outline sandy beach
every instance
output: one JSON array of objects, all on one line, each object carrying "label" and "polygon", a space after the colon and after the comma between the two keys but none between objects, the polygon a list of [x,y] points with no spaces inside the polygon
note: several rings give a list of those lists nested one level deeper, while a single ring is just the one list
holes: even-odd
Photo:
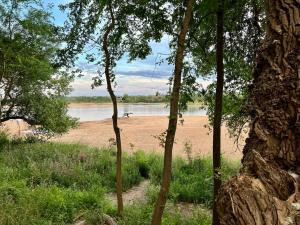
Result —
[{"label": "sandy beach", "polygon": [[[120,118],[119,123],[121,130],[122,143],[124,151],[129,152],[133,152],[139,150],[143,150],[147,152],[163,153],[163,149],[159,144],[159,140],[153,136],[160,134],[166,130],[168,122],[167,116],[142,116],[140,117]],[[212,153],[212,134],[207,127],[204,126],[208,124],[208,120],[206,116],[189,116],[184,118],[184,125],[178,125],[176,136],[176,143],[174,146],[174,155],[179,156],[186,157],[186,153],[183,151],[185,142],[190,142],[192,145],[192,155],[194,156],[207,155]],[[110,118],[102,121],[97,121],[81,122],[79,127],[71,130],[66,134],[53,140],[66,143],[76,143],[85,144],[96,147],[108,145],[109,139],[114,138],[114,134]],[[242,154],[235,144],[233,139],[230,138],[226,128],[222,127],[222,151],[224,156],[228,158],[240,159]]]},{"label": "sandy beach", "polygon": [[[139,150],[143,150],[147,152],[153,152],[163,154],[163,149],[160,145],[160,141],[153,136],[159,135],[167,129],[168,120],[168,116],[133,116],[128,118],[123,117],[119,119],[119,126],[121,129],[122,144],[124,151],[131,153]],[[212,133],[207,126],[208,124],[208,118],[205,116],[184,116],[184,121],[183,125],[179,124],[178,125],[174,147],[174,155],[176,156],[187,157],[183,147],[187,142],[191,143],[193,156],[210,155],[212,154]],[[84,144],[95,147],[101,147],[109,145],[109,140],[115,137],[112,126],[112,122],[110,118],[105,120],[80,122],[78,127],[59,137],[53,138],[52,141],[66,143],[75,143]],[[238,148],[229,134],[225,126],[222,127],[221,147],[223,156],[227,158],[239,159],[243,156],[241,150],[244,143],[242,140]],[[11,136],[23,136],[29,128],[23,121],[7,121],[5,126]],[[107,107],[111,106],[110,104],[78,103],[68,105],[70,108],[97,107]]]}]

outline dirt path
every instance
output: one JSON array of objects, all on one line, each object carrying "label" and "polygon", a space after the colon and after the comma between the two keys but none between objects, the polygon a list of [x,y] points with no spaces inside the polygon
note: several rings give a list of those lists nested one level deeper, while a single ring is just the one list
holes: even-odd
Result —
[{"label": "dirt path", "polygon": [[[125,192],[123,192],[123,202],[125,206],[131,205],[132,204],[136,202],[146,202],[146,195],[147,189],[150,183],[149,180],[145,180],[138,184],[138,185],[133,187],[127,191]],[[110,193],[106,195],[107,199],[115,205],[117,204],[117,198],[116,193]]]},{"label": "dirt path", "polygon": [[[147,189],[150,184],[150,180],[145,180],[125,192],[123,192],[123,202],[125,207],[131,205],[135,203],[146,203],[147,199],[146,193]],[[166,205],[166,211],[170,212],[171,213],[179,213],[183,216],[189,218],[187,217],[192,217],[195,212],[199,210],[201,210],[206,213],[209,213],[207,209],[205,209],[202,205],[198,204],[181,202],[177,203],[173,203],[169,201],[168,201]],[[105,196],[112,204],[116,206],[117,202],[117,198],[116,193],[109,193]],[[75,225],[86,225],[86,221],[82,218],[78,218],[74,224]]]},{"label": "dirt path", "polygon": [[[133,187],[127,191],[123,193],[123,197],[124,205],[126,206],[131,205],[134,203],[144,203],[148,200],[146,195],[147,189],[150,184],[150,180],[144,180],[139,184]],[[166,205],[166,210],[172,213],[174,213],[179,212],[182,216],[189,217],[193,216],[193,213],[197,210],[202,210],[207,212],[208,210],[204,208],[201,204],[188,203],[184,202],[175,203],[168,201]],[[106,198],[115,205],[117,204],[117,198],[115,193],[110,193],[106,195]]]}]

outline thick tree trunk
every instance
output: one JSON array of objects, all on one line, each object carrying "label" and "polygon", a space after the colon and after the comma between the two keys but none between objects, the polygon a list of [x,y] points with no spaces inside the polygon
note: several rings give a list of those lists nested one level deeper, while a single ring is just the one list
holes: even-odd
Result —
[{"label": "thick tree trunk", "polygon": [[173,84],[173,88],[170,103],[170,112],[168,128],[165,143],[164,163],[162,179],[161,187],[158,198],[156,202],[152,218],[152,225],[160,225],[167,198],[168,193],[170,185],[172,164],[172,153],[175,136],[177,126],[178,112],[178,108],[179,96],[181,84],[181,78],[183,63],[185,44],[186,35],[188,31],[191,18],[192,18],[193,6],[194,0],[188,0],[187,3],[185,15],[183,21],[182,28],[179,35],[177,45],[177,49],[175,61],[174,80]]},{"label": "thick tree trunk", "polygon": [[217,203],[220,220],[222,225],[275,225],[300,224],[300,197],[298,188],[300,169],[300,44],[300,0],[265,0],[267,15],[267,33],[262,46],[258,53],[254,70],[254,81],[250,90],[249,111],[252,118],[250,133],[243,152],[244,156],[242,161],[243,165],[239,175],[234,177],[221,188]]},{"label": "thick tree trunk", "polygon": [[224,45],[224,0],[218,0],[217,23],[217,33],[216,54],[217,76],[217,82],[215,103],[215,107],[213,127],[213,163],[214,185],[214,193],[213,216],[213,225],[218,225],[220,224],[217,212],[216,205],[216,201],[215,201],[221,186],[221,175],[220,171],[221,167],[221,128],[222,112],[222,108],[224,76],[223,51]]},{"label": "thick tree trunk", "polygon": [[116,97],[112,88],[111,79],[111,60],[109,51],[108,46],[108,40],[110,32],[112,31],[115,25],[115,20],[111,5],[108,6],[108,7],[111,18],[111,24],[108,26],[104,35],[103,42],[103,48],[105,55],[105,74],[107,85],[107,89],[111,98],[113,105],[113,114],[112,118],[113,124],[113,128],[115,133],[117,146],[117,151],[116,174],[116,187],[117,199],[118,215],[121,216],[123,212],[122,186],[122,152],[121,141],[120,130],[118,126],[118,112],[117,101]]}]

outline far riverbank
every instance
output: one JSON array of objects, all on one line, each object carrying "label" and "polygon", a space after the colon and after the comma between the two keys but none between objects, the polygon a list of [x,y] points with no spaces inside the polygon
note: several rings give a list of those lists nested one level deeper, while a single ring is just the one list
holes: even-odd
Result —
[{"label": "far riverbank", "polygon": [[[106,103],[97,104],[93,103],[70,103],[68,113],[71,116],[79,119],[80,122],[93,121],[98,121],[106,119],[110,119],[113,113],[113,109],[112,104]],[[168,116],[170,110],[167,104],[163,103],[118,103],[118,116],[122,117],[151,116]],[[206,110],[202,109],[201,105],[193,104],[189,105],[187,110],[183,112],[183,116],[202,116],[206,115]]]}]

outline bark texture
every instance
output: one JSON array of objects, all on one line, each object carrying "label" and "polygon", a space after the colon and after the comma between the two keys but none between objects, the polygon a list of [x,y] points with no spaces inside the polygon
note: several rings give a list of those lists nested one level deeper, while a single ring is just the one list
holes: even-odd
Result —
[{"label": "bark texture", "polygon": [[267,16],[267,34],[257,56],[253,73],[254,79],[253,84],[250,88],[249,111],[252,118],[250,133],[243,151],[244,156],[242,161],[243,165],[239,175],[234,177],[220,189],[217,203],[220,220],[222,225],[275,225],[300,224],[300,197],[298,188],[300,169],[300,45],[300,0],[265,0]]},{"label": "bark texture", "polygon": [[183,21],[182,28],[179,35],[177,43],[177,49],[175,61],[174,79],[173,84],[173,88],[170,103],[170,110],[169,121],[165,143],[164,162],[162,181],[160,190],[158,198],[156,202],[152,218],[151,225],[160,225],[168,194],[170,185],[171,178],[172,160],[172,153],[175,136],[177,126],[178,114],[178,108],[179,96],[181,85],[183,63],[185,44],[186,35],[188,31],[191,18],[192,18],[193,6],[194,0],[187,0],[186,10],[185,15]]},{"label": "bark texture", "polygon": [[[223,97],[224,75],[223,53],[224,51],[224,0],[218,0],[217,21],[217,27],[216,54],[217,76],[217,82],[215,103],[215,107],[213,127],[213,163],[214,185],[214,200],[215,200],[218,194],[219,190],[221,186],[221,176],[220,172],[221,166],[221,127],[222,113]],[[213,225],[219,225],[220,223],[217,212],[215,201],[214,202],[213,209]]]},{"label": "bark texture", "polygon": [[110,76],[112,75],[111,70],[111,59],[108,44],[109,46],[108,41],[110,33],[111,33],[115,26],[115,19],[111,5],[109,5],[108,8],[109,13],[111,18],[111,22],[109,26],[107,28],[104,34],[103,41],[103,48],[105,56],[105,74],[107,85],[107,89],[111,98],[113,105],[113,116],[112,114],[113,127],[115,134],[116,138],[117,150],[116,175],[116,187],[117,199],[118,215],[121,216],[123,212],[122,186],[122,171],[121,167],[122,163],[122,151],[121,140],[120,129],[118,126],[118,112],[117,99],[114,93],[111,82],[112,77]]}]

